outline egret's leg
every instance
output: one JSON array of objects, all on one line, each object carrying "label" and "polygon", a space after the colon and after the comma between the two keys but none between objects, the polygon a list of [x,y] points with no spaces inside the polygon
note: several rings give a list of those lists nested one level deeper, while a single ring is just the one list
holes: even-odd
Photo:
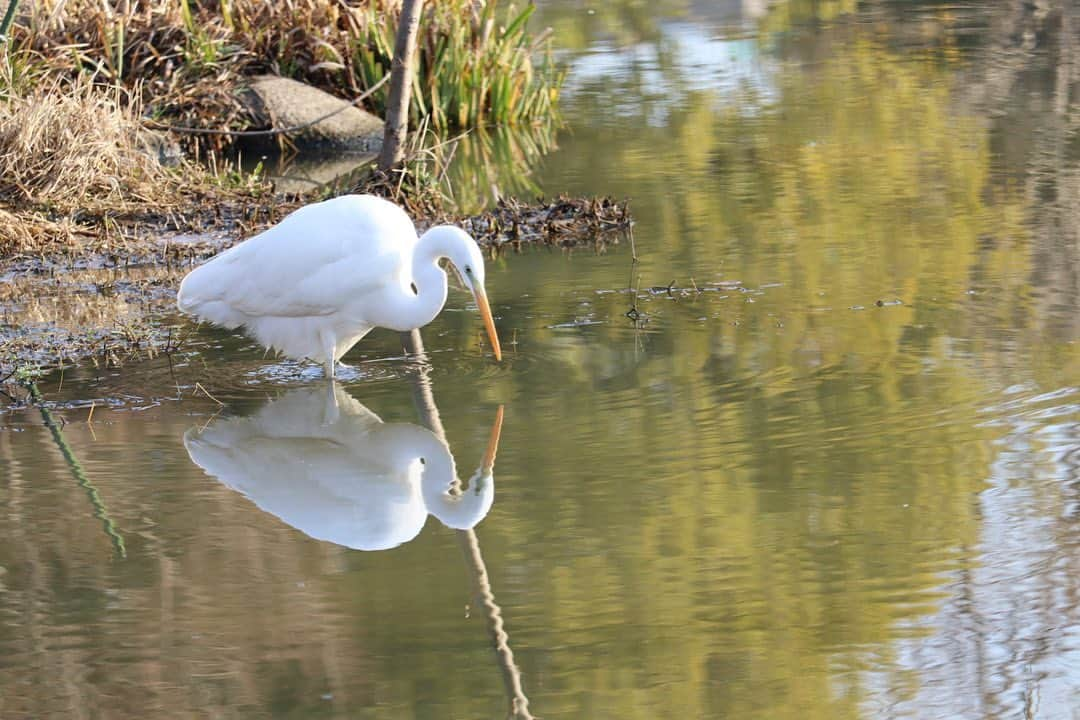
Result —
[{"label": "egret's leg", "polygon": [[332,332],[320,332],[320,338],[324,351],[324,358],[325,356],[324,369],[326,377],[332,384],[336,377],[335,372],[336,340]]}]

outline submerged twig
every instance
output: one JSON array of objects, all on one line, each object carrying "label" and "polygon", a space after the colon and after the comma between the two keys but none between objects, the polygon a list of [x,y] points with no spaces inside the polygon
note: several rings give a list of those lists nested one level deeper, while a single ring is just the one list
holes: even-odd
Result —
[{"label": "submerged twig", "polygon": [[631,261],[627,292],[630,296],[631,300],[631,308],[624,314],[630,319],[635,321],[640,317],[640,313],[637,308],[637,293],[634,287],[634,275],[638,262],[634,240],[632,226],[628,229],[628,234],[631,247]]},{"label": "submerged twig", "polygon": [[125,543],[109,514],[97,488],[92,484],[48,408],[35,382],[31,380],[24,384],[40,411],[44,424],[48,427],[53,438],[78,484],[86,491],[94,510],[94,516],[102,521],[105,532],[109,537],[117,554],[122,558],[127,558]]},{"label": "submerged twig", "polygon": [[534,716],[530,713],[528,706],[529,702],[522,685],[521,673],[516,663],[501,613],[501,608],[496,602],[490,580],[475,531],[471,530],[458,531],[457,535],[484,608],[495,650],[503,675],[505,688],[510,702],[510,717],[525,720],[534,720]]},{"label": "submerged twig", "polygon": [[200,391],[210,399],[216,403],[220,406],[224,406],[226,404],[221,401],[215,397],[203,386],[199,382],[195,382],[195,390]]}]

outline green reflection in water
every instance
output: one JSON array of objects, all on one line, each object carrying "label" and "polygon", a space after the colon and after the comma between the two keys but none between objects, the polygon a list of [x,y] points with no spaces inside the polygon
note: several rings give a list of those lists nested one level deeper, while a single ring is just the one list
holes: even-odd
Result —
[{"label": "green reflection in water", "polygon": [[497,127],[475,129],[454,142],[452,161],[447,171],[447,182],[455,204],[463,212],[479,211],[494,204],[502,196],[531,199],[540,195],[541,191],[533,178],[534,171],[545,155],[555,148],[556,125],[548,123],[519,128]]},{"label": "green reflection in water", "polygon": [[[456,183],[483,199],[482,164],[547,190],[608,193],[633,199],[645,323],[636,328],[625,316],[629,254],[623,245],[598,255],[540,250],[494,261],[488,281],[508,356],[502,367],[489,364],[479,324],[460,293],[426,333],[435,392],[455,454],[481,456],[495,405],[506,404],[496,499],[476,531],[514,643],[531,709],[539,717],[874,718],[888,705],[898,718],[1020,716],[1031,687],[1009,675],[1021,664],[1037,677],[1046,713],[1068,708],[1069,628],[1080,625],[1075,602],[1080,527],[1068,511],[1078,498],[1076,385],[1080,385],[1074,253],[1077,161],[1073,134],[1052,100],[1000,122],[965,57],[899,49],[881,25],[783,30],[793,42],[753,41],[753,62],[725,65],[737,81],[710,86],[684,74],[686,35],[673,41],[657,18],[681,16],[683,4],[616,3],[581,21],[581,48],[612,26],[630,28],[611,44],[656,43],[659,51],[605,73],[580,65],[565,107],[572,124],[545,159],[492,137],[490,149],[464,147]],[[64,430],[127,540],[128,561],[112,564],[108,540],[67,485],[45,481],[66,472],[44,430],[0,434],[0,535],[0,693],[12,713],[62,716],[73,708],[120,708],[138,718],[227,707],[253,716],[492,717],[506,707],[502,686],[457,548],[449,534],[429,525],[414,541],[386,553],[353,553],[300,536],[193,468],[178,438],[218,410],[208,400],[187,397],[136,413],[98,411],[93,429],[74,421]],[[65,393],[114,397],[143,382],[139,394],[165,395],[200,382],[244,416],[284,392],[259,351],[208,331],[201,355],[139,368],[128,379],[69,374]],[[375,333],[348,359],[367,375],[346,389],[389,422],[417,422],[409,377],[398,361],[367,363],[399,352],[396,335]],[[748,52],[742,35],[708,39],[720,57]],[[647,292],[653,284],[690,288],[692,277],[702,293]],[[1006,581],[977,581],[981,573],[1003,569]],[[638,11],[641,26],[608,19]]]}]

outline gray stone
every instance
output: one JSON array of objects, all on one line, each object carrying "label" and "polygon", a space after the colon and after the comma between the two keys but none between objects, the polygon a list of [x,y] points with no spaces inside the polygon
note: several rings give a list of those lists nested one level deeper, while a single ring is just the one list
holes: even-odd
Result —
[{"label": "gray stone", "polygon": [[173,167],[179,165],[184,156],[180,144],[166,132],[143,127],[138,129],[137,138],[137,147],[144,153],[157,159],[162,166]]},{"label": "gray stone", "polygon": [[[294,144],[338,148],[364,152],[377,152],[381,147],[383,132],[383,120],[343,100],[302,82],[277,76],[255,76],[241,95],[245,104],[261,126],[276,129],[301,126],[306,127],[288,135]],[[311,122],[336,110],[341,111],[310,126]]]}]

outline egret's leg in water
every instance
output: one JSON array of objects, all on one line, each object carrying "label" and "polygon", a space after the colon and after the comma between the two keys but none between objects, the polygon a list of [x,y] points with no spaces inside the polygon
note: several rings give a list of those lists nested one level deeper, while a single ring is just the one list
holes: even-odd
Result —
[{"label": "egret's leg in water", "polygon": [[330,331],[320,333],[320,339],[324,348],[325,356],[324,372],[327,379],[327,389],[328,395],[324,414],[323,425],[335,424],[339,418],[339,409],[336,396],[336,376],[335,372],[336,348],[337,343],[335,335]]},{"label": "egret's leg in water", "polygon": [[321,342],[324,349],[325,357],[324,369],[326,378],[332,383],[335,379],[335,366],[336,344],[336,339],[332,333],[328,332],[324,332],[319,334]]}]

